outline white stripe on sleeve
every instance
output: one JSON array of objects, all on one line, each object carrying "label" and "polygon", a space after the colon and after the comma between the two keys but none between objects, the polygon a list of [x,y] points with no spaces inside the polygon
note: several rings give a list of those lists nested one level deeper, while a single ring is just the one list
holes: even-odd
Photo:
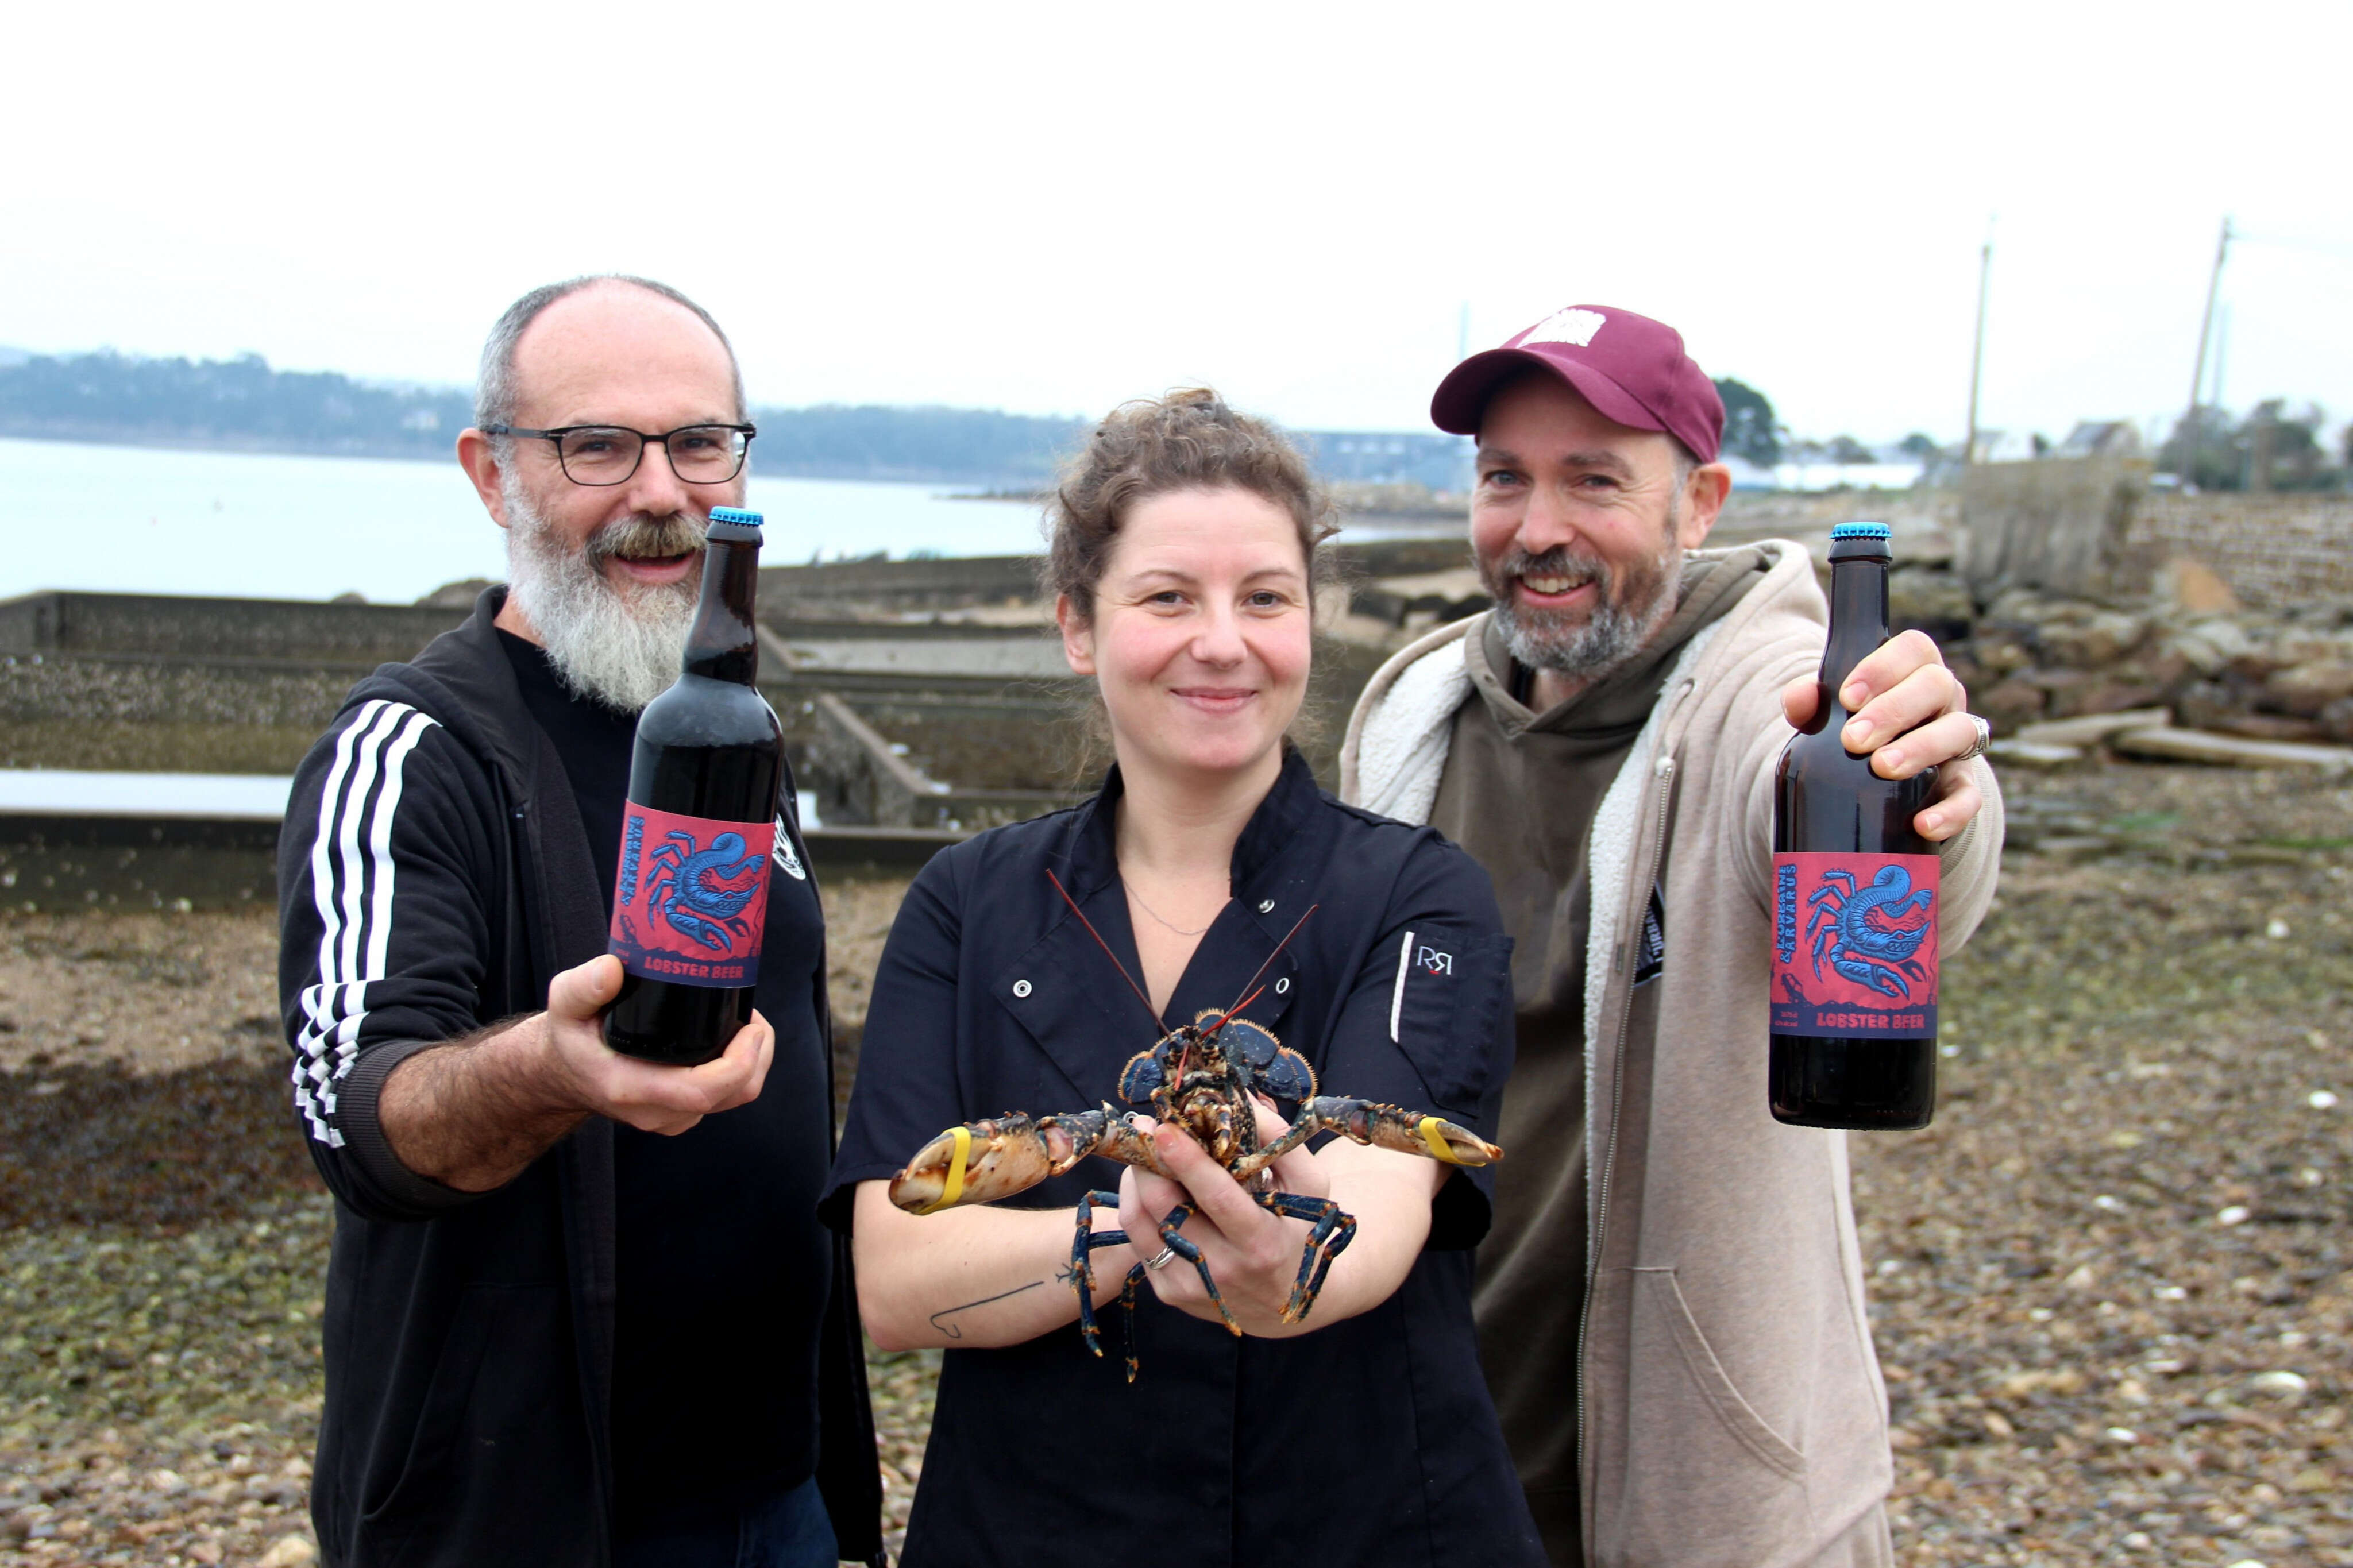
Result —
[{"label": "white stripe on sleeve", "polygon": [[379,700],[365,704],[345,730],[322,791],[319,824],[311,852],[313,900],[321,920],[317,983],[304,991],[302,1004],[308,1021],[298,1037],[293,1076],[297,1104],[317,1141],[340,1147],[344,1136],[326,1120],[334,1110],[334,1089],[354,1063],[367,984],[385,973],[393,910],[394,866],[390,847],[406,757],[436,721],[407,705]]},{"label": "white stripe on sleeve", "polygon": [[1401,942],[1389,1017],[1389,1035],[1393,1043],[1398,1042],[1402,998],[1413,948],[1414,931],[1407,930]]}]

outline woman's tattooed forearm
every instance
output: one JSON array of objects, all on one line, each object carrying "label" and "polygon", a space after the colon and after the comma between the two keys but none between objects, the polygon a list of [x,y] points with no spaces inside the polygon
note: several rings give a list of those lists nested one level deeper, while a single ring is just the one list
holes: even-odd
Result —
[{"label": "woman's tattooed forearm", "polygon": [[931,1315],[929,1321],[933,1327],[945,1338],[955,1340],[963,1337],[960,1327],[944,1321],[975,1308],[1008,1299],[1045,1284],[1046,1280],[1036,1280],[991,1296],[941,1310]]}]

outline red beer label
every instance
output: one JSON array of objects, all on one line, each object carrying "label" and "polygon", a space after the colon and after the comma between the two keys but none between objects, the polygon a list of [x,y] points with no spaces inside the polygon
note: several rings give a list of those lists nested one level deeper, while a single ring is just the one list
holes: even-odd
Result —
[{"label": "red beer label", "polygon": [[1939,859],[1936,856],[1837,853],[1778,853],[1774,856],[1774,945],[1770,1026],[1773,1034],[1860,1038],[1915,1038],[1936,1034]]},{"label": "red beer label", "polygon": [[667,813],[629,801],[626,806],[607,950],[639,977],[710,987],[747,987],[756,983],[767,902],[768,872],[776,831],[775,823],[743,823]]}]

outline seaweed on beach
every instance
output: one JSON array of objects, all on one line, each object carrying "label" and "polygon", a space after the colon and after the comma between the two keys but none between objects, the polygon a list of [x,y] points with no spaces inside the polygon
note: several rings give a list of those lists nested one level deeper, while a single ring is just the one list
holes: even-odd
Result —
[{"label": "seaweed on beach", "polygon": [[46,1067],[0,1077],[0,1231],[26,1226],[134,1225],[174,1231],[242,1212],[259,1199],[322,1189],[293,1119],[285,1069],[242,1060],[219,1060],[162,1074],[138,1075],[118,1061]]}]

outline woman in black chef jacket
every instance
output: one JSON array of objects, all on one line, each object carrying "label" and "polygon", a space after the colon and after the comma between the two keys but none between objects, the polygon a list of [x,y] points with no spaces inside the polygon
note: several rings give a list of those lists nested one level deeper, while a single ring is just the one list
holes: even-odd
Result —
[{"label": "woman in black chef jacket", "polygon": [[[933,858],[908,891],[875,978],[855,1093],[823,1208],[833,1224],[851,1224],[865,1327],[884,1348],[947,1347],[909,1531],[908,1565],[1543,1563],[1475,1355],[1472,1251],[1490,1220],[1487,1173],[1331,1138],[1282,1157],[1278,1188],[1335,1200],[1359,1225],[1303,1324],[1281,1322],[1309,1226],[1264,1211],[1185,1133],[1160,1128],[1155,1147],[1183,1184],[1097,1157],[1003,1204],[913,1215],[888,1201],[889,1179],[944,1128],[1009,1111],[1077,1111],[1117,1102],[1122,1067],[1167,1029],[1233,1004],[1265,964],[1248,1017],[1309,1058],[1324,1093],[1383,1101],[1491,1132],[1511,1057],[1508,948],[1485,873],[1440,836],[1347,807],[1323,793],[1286,737],[1307,685],[1324,499],[1299,455],[1273,430],[1198,389],[1117,410],[1059,488],[1048,572],[1071,668],[1097,680],[1117,762],[1098,795],[1076,808],[985,833]],[[1120,1195],[1092,1223],[1144,1239],[1092,1254],[1105,1356],[1082,1342],[1070,1268],[1075,1207],[1092,1188]],[[1245,1336],[1229,1333],[1191,1266],[1170,1266],[1153,1228],[1181,1200],[1195,1208],[1180,1234],[1198,1247]],[[1153,1263],[1132,1326],[1141,1374],[1126,1381],[1116,1295],[1136,1263]],[[1150,994],[1150,1017],[1121,966]]]}]

